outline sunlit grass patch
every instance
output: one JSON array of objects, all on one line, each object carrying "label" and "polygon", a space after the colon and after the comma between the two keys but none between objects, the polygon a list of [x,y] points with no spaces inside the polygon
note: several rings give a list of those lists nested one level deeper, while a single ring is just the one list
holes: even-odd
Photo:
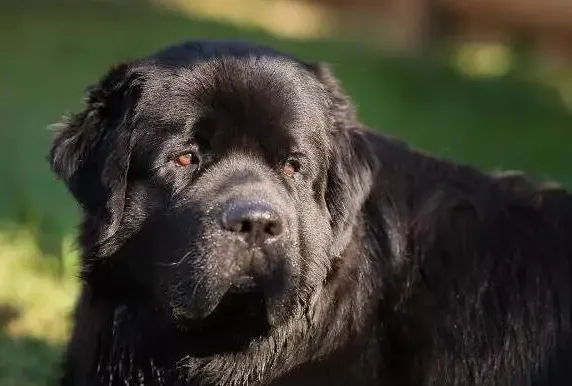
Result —
[{"label": "sunlit grass patch", "polygon": [[32,233],[28,230],[19,229],[0,232],[0,304],[15,310],[13,317],[5,320],[4,333],[12,337],[29,337],[41,339],[53,343],[61,343],[67,337],[70,326],[69,314],[72,310],[77,292],[77,277],[75,273],[74,254],[69,247],[69,241],[65,241],[68,247],[64,248],[64,256],[57,258],[43,255]]}]

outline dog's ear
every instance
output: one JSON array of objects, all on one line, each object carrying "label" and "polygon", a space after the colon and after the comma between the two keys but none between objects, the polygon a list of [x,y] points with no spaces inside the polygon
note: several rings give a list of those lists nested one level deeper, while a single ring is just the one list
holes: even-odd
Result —
[{"label": "dog's ear", "polygon": [[326,202],[331,218],[331,224],[334,234],[333,254],[339,254],[346,248],[353,234],[354,225],[371,189],[373,172],[376,166],[376,160],[366,137],[366,133],[357,119],[354,108],[349,98],[338,81],[326,65],[319,63],[310,66],[314,73],[324,86],[328,95],[331,121],[331,130],[330,135],[331,141],[330,158],[325,195]]},{"label": "dog's ear", "polygon": [[122,218],[125,200],[126,181],[132,145],[132,129],[130,121],[136,99],[139,93],[140,76],[135,72],[130,64],[126,63],[112,68],[97,84],[88,88],[84,108],[81,112],[73,114],[54,126],[56,132],[49,156],[50,165],[57,177],[63,180],[74,197],[82,207],[86,216],[96,219],[102,226],[97,232],[96,244],[101,244],[115,233]]},{"label": "dog's ear", "polygon": [[359,123],[353,106],[350,99],[338,80],[327,65],[323,63],[309,64],[309,67],[327,91],[330,105],[330,117],[332,120],[332,126],[335,131],[345,131],[346,129],[358,127]]}]

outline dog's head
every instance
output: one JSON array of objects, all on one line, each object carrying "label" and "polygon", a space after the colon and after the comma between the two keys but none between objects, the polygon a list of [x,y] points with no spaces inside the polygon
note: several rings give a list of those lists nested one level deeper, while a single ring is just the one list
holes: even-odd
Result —
[{"label": "dog's head", "polygon": [[62,123],[49,156],[53,170],[65,182],[85,213],[81,241],[84,248],[83,277],[97,290],[127,302],[151,305],[182,325],[237,323],[254,335],[290,316],[292,310],[308,301],[312,293],[324,285],[333,266],[350,241],[353,224],[369,189],[370,177],[367,144],[352,127],[356,124],[349,102],[328,70],[323,65],[310,65],[263,47],[237,42],[204,42],[183,44],[113,68],[99,83],[89,89],[85,109]]}]

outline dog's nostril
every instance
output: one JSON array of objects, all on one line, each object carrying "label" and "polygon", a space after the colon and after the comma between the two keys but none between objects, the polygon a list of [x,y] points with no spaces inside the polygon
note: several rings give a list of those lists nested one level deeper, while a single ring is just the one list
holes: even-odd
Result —
[{"label": "dog's nostril", "polygon": [[253,227],[251,221],[249,220],[244,220],[240,222],[240,226],[239,227],[238,232],[247,233],[251,232]]},{"label": "dog's nostril", "polygon": [[227,230],[238,233],[248,233],[250,232],[252,228],[252,224],[247,220],[240,220],[234,221],[231,219],[226,218],[226,221],[223,221],[224,228]]},{"label": "dog's nostril", "polygon": [[222,224],[224,229],[239,234],[243,237],[250,243],[260,243],[265,241],[270,238],[278,236],[283,232],[283,225],[281,220],[276,211],[269,205],[265,203],[255,203],[247,201],[242,201],[238,202],[232,202],[222,215]]},{"label": "dog's nostril", "polygon": [[276,236],[282,233],[282,223],[278,221],[271,221],[266,225],[265,232],[269,234],[269,235]]}]

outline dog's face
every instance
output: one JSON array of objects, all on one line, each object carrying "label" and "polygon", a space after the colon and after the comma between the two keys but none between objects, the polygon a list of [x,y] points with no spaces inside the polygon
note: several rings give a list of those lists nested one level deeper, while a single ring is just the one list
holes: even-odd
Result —
[{"label": "dog's face", "polygon": [[86,110],[72,117],[57,136],[51,154],[52,166],[84,208],[85,222],[81,240],[86,252],[83,264],[85,280],[127,303],[148,305],[181,326],[231,324],[252,338],[288,318],[296,307],[304,307],[313,292],[326,282],[334,260],[342,251],[351,231],[351,221],[367,191],[366,162],[359,158],[349,132],[338,127],[343,119],[351,121],[349,106],[341,105],[342,95],[330,78],[323,78],[322,70],[256,47],[221,43],[216,54],[205,54],[205,46],[183,46],[113,69],[89,94]]},{"label": "dog's face", "polygon": [[127,221],[134,213],[143,214],[142,223],[135,226],[140,232],[124,247],[131,259],[132,251],[130,244],[150,253],[150,261],[168,278],[165,290],[174,312],[181,316],[199,320],[211,314],[226,294],[260,292],[272,317],[278,316],[309,278],[302,279],[301,271],[319,271],[312,275],[321,278],[326,267],[308,267],[315,262],[325,262],[324,256],[331,237],[328,212],[325,203],[326,166],[329,155],[327,101],[325,93],[307,71],[292,63],[264,59],[245,59],[225,58],[171,71],[160,69],[145,83],[135,107],[134,129],[136,138],[132,149],[125,217]]}]

